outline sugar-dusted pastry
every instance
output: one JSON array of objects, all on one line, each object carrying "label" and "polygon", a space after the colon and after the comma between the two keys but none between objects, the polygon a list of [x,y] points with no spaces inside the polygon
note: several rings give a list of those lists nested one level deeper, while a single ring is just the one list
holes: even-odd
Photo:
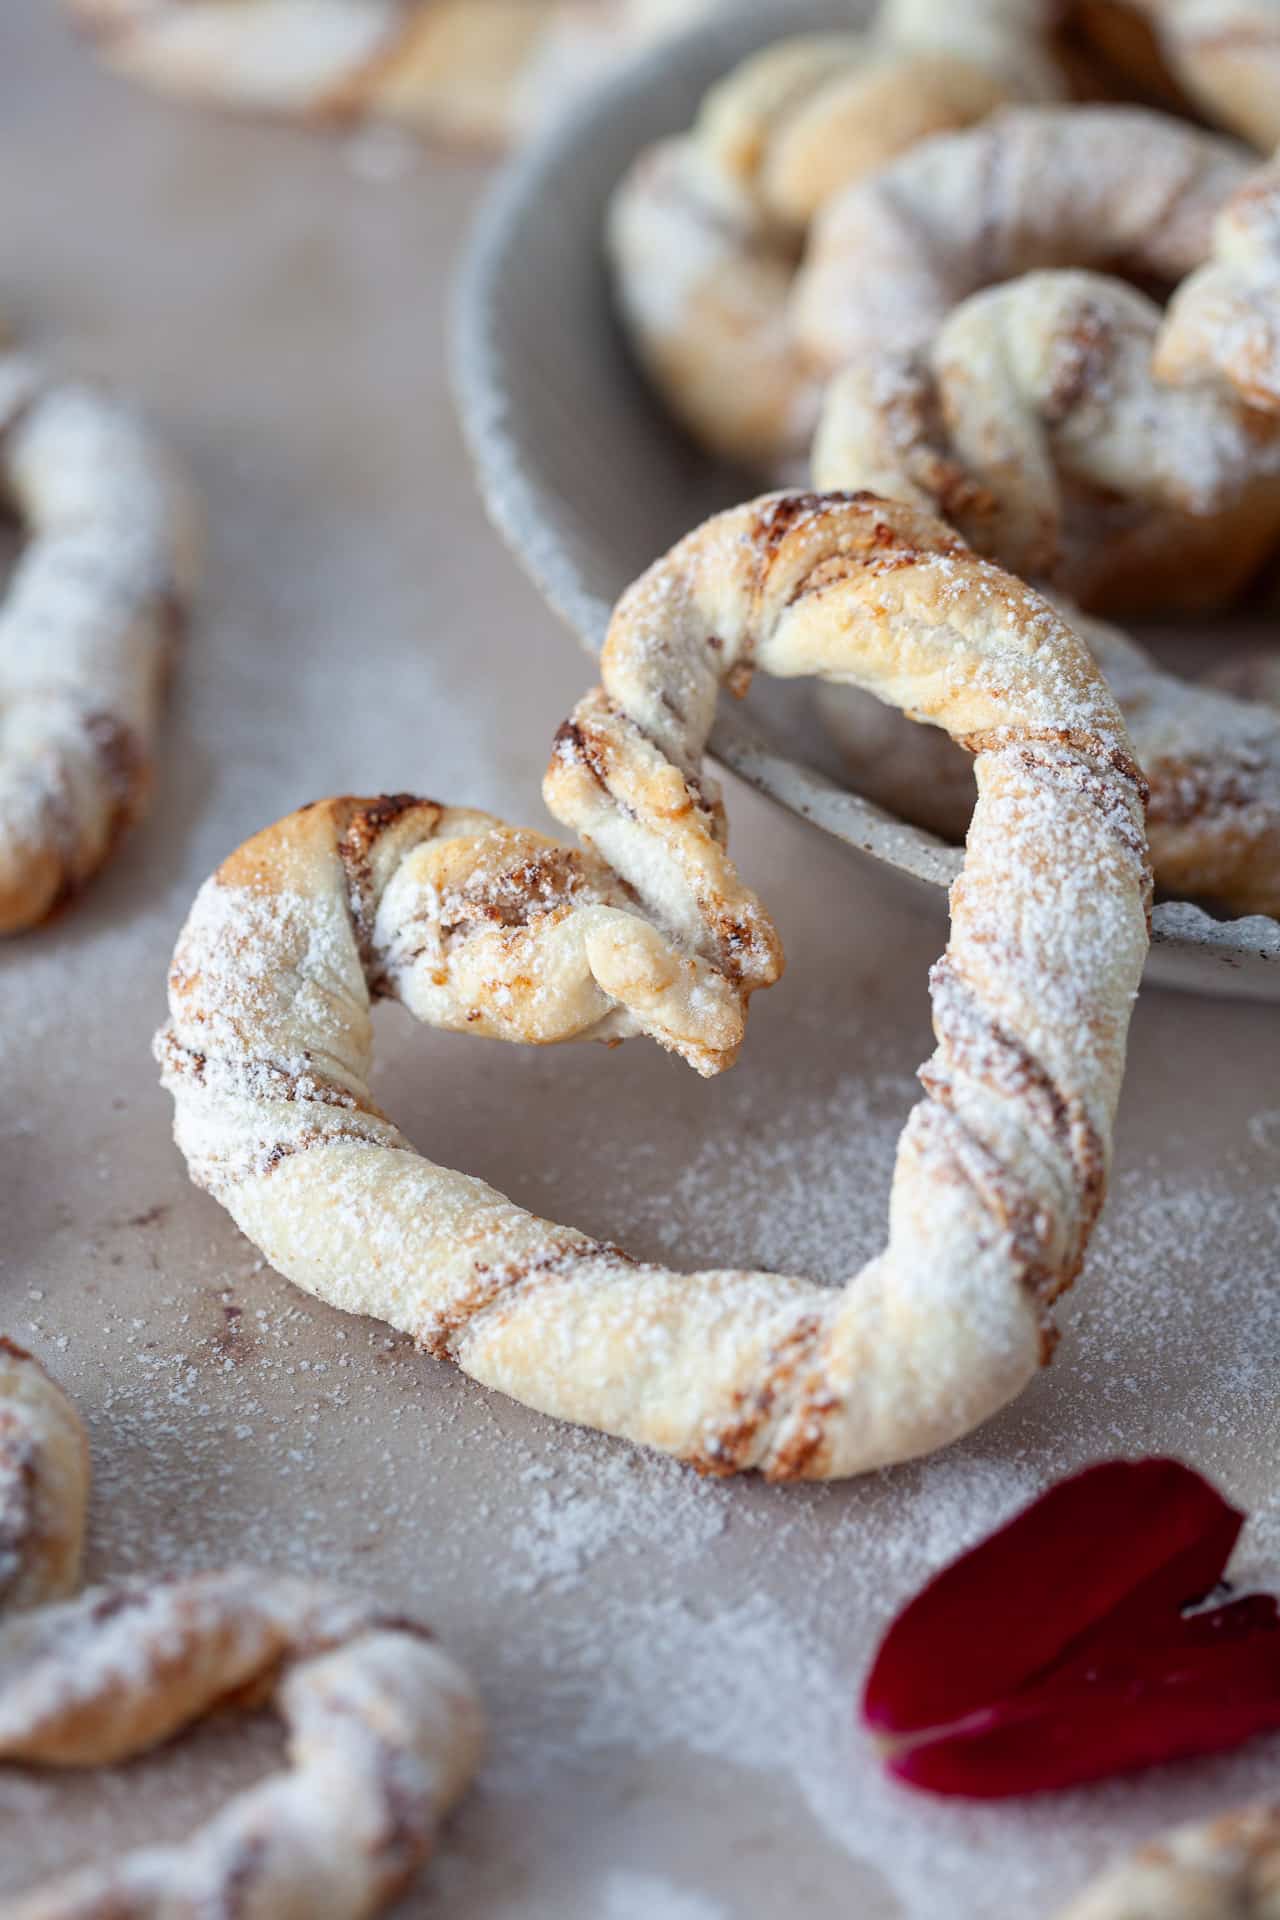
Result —
[{"label": "sugar-dusted pastry", "polygon": [[1266,150],[1280,141],[1280,0],[1089,0],[1090,27],[1105,38],[1112,52],[1123,54],[1126,45],[1135,51],[1143,65],[1142,39],[1132,31],[1136,23],[1146,24],[1160,57],[1193,102],[1211,121],[1235,131]]},{"label": "sugar-dusted pastry", "polygon": [[1176,291],[1157,343],[1154,365],[1157,376],[1185,387],[1216,385],[1247,404],[1256,436],[1263,445],[1280,412],[1280,158],[1253,174],[1227,203],[1215,222],[1212,257]]},{"label": "sugar-dusted pastry", "polygon": [[1169,333],[1178,326],[1179,300],[1166,320],[1148,297],[1112,275],[1165,284],[1190,274],[1211,255],[1216,213],[1238,192],[1237,206],[1258,193],[1246,158],[1230,143],[1143,108],[1030,107],[1004,110],[979,127],[923,143],[830,202],[816,223],[790,308],[797,338],[833,380],[813,460],[818,485],[866,485],[939,509],[981,551],[1098,609],[1205,609],[1232,598],[1280,540],[1280,423],[1260,411],[1242,385],[1184,372],[1185,385],[1169,385]]},{"label": "sugar-dusted pastry", "polygon": [[[929,1451],[969,1430],[1022,1390],[1052,1348],[1051,1303],[1078,1271],[1105,1189],[1129,1015],[1146,953],[1149,886],[1143,788],[1116,705],[1082,644],[1050,605],[920,511],[862,496],[782,493],[713,518],[660,561],[618,602],[601,661],[602,682],[561,729],[544,788],[550,809],[594,850],[587,856],[423,800],[327,801],[280,822],[236,852],[199,894],[173,957],[169,1023],[156,1042],[187,1166],[282,1273],[335,1306],[385,1319],[474,1377],[540,1410],[676,1454],[715,1474],[753,1467],[777,1479],[839,1477]],[[946,953],[931,976],[936,1049],[898,1151],[887,1248],[842,1288],[742,1270],[676,1274],[526,1212],[477,1179],[427,1162],[376,1105],[369,1086],[372,1000],[392,996],[430,1024],[537,1042],[648,1031],[708,1072],[732,1060],[749,994],[777,979],[782,955],[770,917],[727,857],[723,805],[701,762],[721,686],[741,688],[753,671],[846,681],[945,729],[974,756],[978,795]]]},{"label": "sugar-dusted pastry", "polygon": [[0,1650],[0,1760],[10,1765],[69,1768],[109,1765],[158,1746],[207,1714],[272,1702],[288,1730],[285,1769],[236,1797],[187,1841],[143,1848],[0,1902],[6,1920],[158,1920],[181,1914],[299,1915],[312,1920],[365,1920],[404,1889],[430,1853],[437,1824],[475,1773],[483,1733],[471,1684],[423,1628],[313,1581],[246,1568],[185,1578],[139,1578],[62,1598],[76,1584],[88,1489],[88,1457],[82,1425],[70,1401],[30,1357],[6,1341],[0,1347]]},{"label": "sugar-dusted pastry", "polygon": [[113,68],[154,87],[211,104],[313,119],[386,118],[428,135],[498,144],[527,132],[613,61],[707,12],[716,0],[65,0],[74,16]]},{"label": "sugar-dusted pastry", "polygon": [[1130,1859],[1108,1871],[1061,1913],[1057,1920],[1271,1920],[1280,1908],[1280,1806],[1264,1804],[1178,1828],[1145,1846]]},{"label": "sugar-dusted pastry", "polygon": [[805,449],[815,421],[819,389],[791,336],[788,303],[805,226],[836,190],[929,134],[977,121],[1004,99],[1053,97],[1061,82],[1046,54],[1047,0],[973,0],[941,10],[918,0],[885,0],[873,32],[799,36],[780,41],[748,59],[708,93],[693,131],[642,153],[616,191],[609,210],[608,243],[619,307],[637,357],[676,417],[710,450],[766,469]]},{"label": "sugar-dusted pastry", "polygon": [[97,872],[146,801],[164,666],[194,578],[194,544],[189,503],[157,445],[128,409],[94,388],[59,380],[16,353],[0,354],[0,481],[21,523],[24,543],[0,600],[0,935],[37,924]]},{"label": "sugar-dusted pastry", "polygon": [[941,512],[978,549],[1029,578],[1047,580],[1089,606],[1143,612],[1159,606],[1186,615],[1220,606],[1257,574],[1280,538],[1280,429],[1214,380],[1171,386],[1152,364],[1163,320],[1151,298],[1111,276],[1070,269],[1030,273],[965,299],[948,314],[923,352],[897,348],[859,357],[830,383],[813,449],[813,475],[819,486],[866,485]]},{"label": "sugar-dusted pastry", "polygon": [[[1269,705],[1255,667],[1241,674],[1232,691],[1185,681],[1165,671],[1131,637],[1061,601],[1058,609],[1084,640],[1117,699],[1139,762],[1149,783],[1148,832],[1156,884],[1166,896],[1205,899],[1232,913],[1280,915],[1280,675]],[[846,755],[851,786],[900,816],[957,841],[963,837],[972,810],[974,789],[971,765],[937,729],[914,727],[901,716],[851,689],[824,685],[817,694],[823,721]]]}]

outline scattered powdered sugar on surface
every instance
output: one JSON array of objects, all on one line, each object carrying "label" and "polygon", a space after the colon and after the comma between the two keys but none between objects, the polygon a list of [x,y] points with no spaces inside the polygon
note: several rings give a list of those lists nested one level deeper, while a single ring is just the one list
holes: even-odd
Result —
[{"label": "scattered powdered sugar on surface", "polygon": [[[1057,1475],[1099,1455],[1170,1449],[1209,1471],[1257,1516],[1239,1556],[1241,1578],[1271,1580],[1280,1566],[1276,1404],[1277,1141],[1272,1011],[1144,995],[1119,1131],[1121,1162],[1085,1275],[1058,1310],[1066,1336],[1052,1368],[999,1420],[941,1457],[833,1489],[714,1482],[514,1406],[373,1324],[331,1312],[272,1274],[215,1203],[189,1186],[147,1044],[164,1015],[164,968],[198,885],[249,832],[322,793],[412,790],[545,825],[536,790],[553,730],[585,685],[585,670],[483,527],[448,419],[431,263],[458,237],[469,187],[423,165],[406,191],[375,193],[352,175],[341,143],[197,115],[144,114],[30,12],[34,50],[0,197],[32,310],[83,316],[83,338],[188,448],[210,512],[206,597],[176,663],[154,811],[94,890],[47,930],[0,953],[4,1327],[48,1362],[86,1414],[95,1466],[90,1577],[254,1563],[338,1581],[432,1622],[477,1679],[493,1727],[487,1767],[403,1919],[437,1909],[461,1920],[766,1920],[805,1911],[942,1920],[1049,1914],[1097,1865],[1155,1829],[1271,1787],[1278,1745],[1043,1802],[973,1810],[915,1799],[883,1781],[853,1711],[876,1638],[911,1590]],[[651,1048],[518,1050],[418,1032],[393,1009],[377,1016],[375,1094],[427,1154],[492,1180],[519,1201],[678,1267],[757,1263],[838,1282],[883,1244],[893,1152],[928,1042],[924,977],[942,936],[873,892],[867,869],[733,789],[733,849],[784,933],[788,976],[758,1005],[735,1073],[703,1084]],[[0,1891],[131,1843],[176,1837],[279,1757],[277,1729],[227,1718],[133,1766],[78,1778],[0,1770]],[[75,93],[79,142],[41,99],[33,69]],[[68,218],[51,226],[30,179],[62,193]],[[198,250],[187,246],[191,195],[209,210]]]},{"label": "scattered powdered sugar on surface", "polygon": [[598,1891],[598,1920],[727,1920],[727,1911],[722,1905],[651,1875],[619,1871],[610,1873]]},{"label": "scattered powdered sugar on surface", "polygon": [[[441,1894],[489,1915],[565,1911],[596,1915],[645,1887],[655,1920],[708,1910],[751,1916],[784,1910],[798,1845],[825,1890],[869,1885],[881,1911],[934,1920],[941,1875],[960,1914],[991,1917],[1079,1883],[1092,1865],[1153,1827],[1265,1789],[1274,1768],[1274,1741],[1223,1760],[1027,1805],[973,1810],[920,1800],[886,1782],[855,1722],[857,1690],[878,1633],[919,1582],[1072,1465],[1116,1451],[1173,1450],[1211,1469],[1242,1499],[1243,1452],[1273,1409],[1267,1356],[1275,1351],[1274,1260],[1280,1197],[1258,1209],[1238,1176],[1270,1161],[1243,1124],[1235,1163],[1187,1178],[1155,1161],[1121,1169],[1087,1276],[1060,1314],[1068,1333],[1056,1367],[994,1428],[934,1459],[846,1487],[804,1489],[703,1481],[675,1464],[541,1419],[475,1388],[371,1324],[332,1315],[271,1275],[206,1202],[131,1231],[159,1260],[142,1314],[107,1296],[90,1346],[83,1327],[66,1337],[45,1288],[29,1289],[14,1330],[48,1355],[72,1390],[86,1365],[109,1382],[89,1411],[96,1454],[94,1574],[245,1559],[347,1581],[427,1614],[478,1676],[496,1728],[481,1803],[461,1814],[438,1871]],[[731,1104],[670,1183],[648,1152],[637,1155],[611,1201],[619,1233],[673,1245],[688,1221],[701,1257],[757,1259],[837,1275],[877,1244],[899,1119],[912,1094],[902,1041],[856,1019],[840,1036],[866,1073],[814,1070],[821,1021],[799,1014],[772,1080],[775,1111],[754,1113],[753,1075],[725,1081]],[[759,1884],[719,1868],[670,1866],[663,1831],[685,1817],[656,1811],[668,1776],[695,1795],[717,1789],[760,1834]],[[204,1737],[174,1766],[175,1805],[210,1805],[216,1788],[268,1764],[257,1734],[242,1753],[223,1745],[206,1767]],[[1280,1565],[1275,1499],[1263,1503],[1239,1557],[1241,1579],[1275,1579]],[[542,1173],[551,1188],[583,1152],[593,1119],[570,1104],[570,1123]],[[519,1856],[525,1894],[496,1873],[490,1822]],[[103,1848],[123,1813],[113,1790],[84,1828]],[[589,1819],[601,1863],[560,1880]],[[82,1269],[112,1260],[109,1229]]]}]

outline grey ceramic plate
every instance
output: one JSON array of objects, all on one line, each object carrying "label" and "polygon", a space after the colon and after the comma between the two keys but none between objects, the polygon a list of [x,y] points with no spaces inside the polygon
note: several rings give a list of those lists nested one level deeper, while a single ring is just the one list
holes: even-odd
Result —
[{"label": "grey ceramic plate", "polygon": [[[518,159],[502,176],[477,225],[458,285],[454,341],[454,389],[478,480],[492,520],[549,602],[588,650],[598,649],[614,598],[648,563],[707,515],[747,495],[751,481],[698,455],[673,427],[630,363],[613,314],[602,253],[605,207],[613,185],[636,153],[658,137],[688,125],[705,87],[735,61],[781,31],[777,6],[706,26],[627,70]],[[725,702],[711,744],[717,758],[774,800],[878,864],[882,873],[945,916],[945,890],[959,867],[958,851],[846,790],[804,694],[772,682],[756,685],[744,706]],[[1184,902],[1158,906],[1148,977],[1156,982],[1214,994],[1280,1001],[1280,922],[1258,917],[1222,923]],[[786,26],[849,24],[849,0],[806,0],[786,9]]]}]

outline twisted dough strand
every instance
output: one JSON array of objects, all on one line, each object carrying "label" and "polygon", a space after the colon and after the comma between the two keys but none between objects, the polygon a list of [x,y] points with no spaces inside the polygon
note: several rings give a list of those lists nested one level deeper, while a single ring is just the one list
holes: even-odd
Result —
[{"label": "twisted dough strand", "polygon": [[1073,270],[1032,273],[970,297],[949,313],[923,354],[890,349],[851,365],[827,390],[812,458],[818,485],[864,484],[943,513],[976,548],[1026,577],[1051,581],[1086,604],[1145,610],[1162,603],[1184,613],[1215,607],[1250,581],[1273,548],[1280,525],[1280,435],[1217,384],[1170,386],[1153,377],[1153,355],[1162,326],[1160,311],[1145,295],[1108,276]]},{"label": "twisted dough strand", "polygon": [[[1230,692],[1225,674],[1216,685],[1194,685],[1164,671],[1132,638],[1064,603],[1059,608],[1092,653],[1117,700],[1150,789],[1148,832],[1156,881],[1171,898],[1207,898],[1233,914],[1280,914],[1280,681],[1269,691],[1259,674],[1260,660],[1242,668]],[[848,757],[851,782],[859,791],[893,811],[953,840],[962,840],[974,805],[972,770],[942,734],[914,727],[847,688],[821,688],[818,700],[825,723]]]},{"label": "twisted dough strand", "polygon": [[464,1676],[423,1630],[311,1583],[248,1568],[171,1582],[143,1581],[90,1590],[75,1600],[19,1617],[0,1629],[0,1759],[55,1767],[110,1764],[155,1746],[232,1697],[251,1704],[271,1697],[288,1731],[287,1769],[235,1798],[187,1842],[139,1849],[106,1866],[88,1868],[5,1904],[5,1920],[163,1920],[175,1913],[235,1912],[323,1920],[359,1920],[401,1892],[430,1853],[436,1826],[474,1773],[482,1734],[475,1698]]},{"label": "twisted dough strand", "polygon": [[0,1589],[7,1617],[0,1625],[0,1761],[50,1767],[104,1766],[149,1750],[213,1710],[274,1700],[288,1729],[287,1769],[237,1797],[187,1842],[146,1848],[2,1902],[5,1920],[166,1920],[178,1914],[232,1913],[267,1920],[363,1920],[402,1889],[430,1853],[436,1824],[475,1772],[481,1741],[480,1713],[468,1681],[422,1629],[313,1582],[244,1568],[181,1579],[139,1579],[61,1599],[76,1584],[88,1491],[88,1459],[83,1428],[71,1402],[29,1355],[5,1340],[0,1347]]},{"label": "twisted dough strand", "polygon": [[1255,412],[1252,429],[1260,441],[1280,410],[1280,159],[1253,174],[1230,199],[1215,221],[1212,257],[1176,291],[1157,345],[1154,367],[1159,378],[1183,383],[1216,382]]},{"label": "twisted dough strand", "polygon": [[36,924],[97,870],[145,802],[163,666],[195,572],[190,508],[156,445],[125,409],[92,389],[54,382],[31,363],[13,354],[0,357],[0,480],[25,525],[26,542],[0,604],[0,935]]},{"label": "twisted dough strand", "polygon": [[[1045,1354],[1048,1302],[1075,1274],[1103,1194],[1129,1011],[1145,955],[1148,890],[1141,786],[1114,703],[1077,640],[1047,605],[925,516],[869,498],[782,494],[709,521],[623,596],[603,658],[604,689],[584,701],[560,735],[546,784],[547,802],[610,860],[669,959],[721,979],[734,1006],[778,973],[777,935],[723,853],[723,812],[699,765],[719,686],[757,669],[851,680],[943,726],[975,752],[979,791],[965,870],[952,895],[952,942],[932,981],[937,1050],[899,1150],[887,1250],[842,1291],[760,1272],[671,1273],[524,1212],[479,1181],[426,1163],[376,1110],[367,1089],[370,994],[396,994],[424,1019],[530,1039],[618,1033],[646,1016],[601,991],[573,922],[582,908],[563,889],[513,888],[499,930],[486,881],[469,916],[433,880],[439,832],[472,841],[477,827],[426,803],[330,802],[281,823],[236,854],[201,894],[174,956],[170,1024],[157,1043],[188,1164],[280,1271],[335,1305],[387,1319],[477,1378],[541,1410],[675,1453],[714,1473],[754,1467],[778,1478],[839,1476],[925,1451],[971,1428],[1020,1390]],[[367,853],[357,884],[342,850],[354,827]],[[567,973],[540,971],[547,948],[572,956]],[[463,865],[488,856],[464,843]]]}]

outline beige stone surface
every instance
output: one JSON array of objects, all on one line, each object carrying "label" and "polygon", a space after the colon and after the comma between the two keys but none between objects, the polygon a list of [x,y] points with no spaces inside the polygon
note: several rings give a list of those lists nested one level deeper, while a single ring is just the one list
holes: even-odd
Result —
[{"label": "beige stone surface", "polygon": [[[1048,1801],[975,1809],[927,1803],[886,1786],[854,1722],[856,1691],[879,1630],[924,1575],[1063,1469],[1098,1456],[1161,1450],[1192,1459],[1259,1516],[1242,1553],[1243,1574],[1280,1574],[1280,1471],[1275,1364],[1280,1318],[1280,1031],[1275,1010],[1151,993],[1138,1008],[1111,1203],[1053,1366],[1006,1416],[942,1458],[845,1488],[715,1485],[500,1402],[371,1324],[343,1320],[267,1272],[223,1212],[188,1186],[148,1051],[174,935],[198,882],[241,837],[319,793],[408,788],[541,822],[538,782],[549,740],[588,671],[484,526],[452,422],[441,355],[449,267],[485,179],[479,167],[328,136],[187,115],[99,74],[45,0],[9,0],[0,19],[0,308],[31,342],[132,389],[185,456],[208,507],[207,589],[176,663],[154,812],[92,892],[52,926],[0,952],[0,1284],[4,1327],[35,1348],[80,1399],[96,1450],[92,1573],[260,1559],[351,1580],[433,1620],[478,1678],[494,1722],[490,1765],[405,1913],[497,1920],[759,1920],[811,1910],[943,1920],[1047,1913],[1108,1856],[1155,1827],[1226,1805],[1275,1781],[1280,1744]],[[536,1209],[688,1265],[756,1261],[840,1278],[880,1237],[893,1146],[928,1039],[926,977],[937,933],[877,890],[868,868],[755,800],[733,794],[735,846],[788,941],[787,978],[757,1004],[742,1064],[710,1085],[644,1046],[528,1053],[414,1031],[394,1010],[380,1017],[380,1097],[428,1152],[484,1175]],[[0,1892],[146,1835],[175,1835],[270,1759],[272,1730],[220,1726],[138,1766],[74,1781],[0,1771]]]}]

